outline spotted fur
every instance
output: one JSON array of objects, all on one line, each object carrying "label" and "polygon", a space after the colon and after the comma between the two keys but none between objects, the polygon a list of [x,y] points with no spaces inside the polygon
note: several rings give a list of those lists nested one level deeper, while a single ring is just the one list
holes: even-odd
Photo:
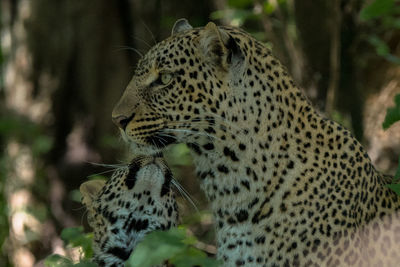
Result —
[{"label": "spotted fur", "polygon": [[[139,62],[135,74],[113,112],[113,120],[120,127],[123,138],[137,151],[148,154],[155,153],[171,143],[186,143],[191,149],[201,185],[209,200],[216,220],[218,257],[223,260],[225,266],[365,266],[366,261],[373,265],[382,259],[378,257],[364,257],[368,250],[368,245],[359,244],[367,234],[362,234],[368,223],[378,223],[385,214],[390,222],[399,215],[395,213],[400,207],[399,197],[385,186],[391,179],[375,169],[364,149],[348,130],[318,113],[310,104],[281,64],[264,45],[240,29],[232,27],[217,27],[212,22],[203,28],[182,27],[183,21],[170,37],[154,46]],[[389,237],[393,245],[399,242],[398,236],[400,228],[391,224],[392,230],[397,234]],[[380,240],[382,231],[378,231],[373,240]]]},{"label": "spotted fur", "polygon": [[80,190],[83,196],[83,201],[88,211],[88,221],[94,232],[93,248],[94,252],[94,261],[100,266],[125,266],[124,264],[139,241],[148,233],[154,230],[165,230],[177,225],[178,217],[177,205],[170,184],[172,176],[169,169],[161,158],[145,157],[138,157],[133,160],[130,165],[116,170],[109,181],[96,180],[88,181],[81,185]]}]

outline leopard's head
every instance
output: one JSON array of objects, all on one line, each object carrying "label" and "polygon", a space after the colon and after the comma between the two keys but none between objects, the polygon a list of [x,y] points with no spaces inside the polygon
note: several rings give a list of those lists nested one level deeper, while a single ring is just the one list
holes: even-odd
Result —
[{"label": "leopard's head", "polygon": [[114,122],[120,128],[123,138],[131,144],[140,153],[150,154],[155,153],[171,143],[183,143],[190,144],[209,143],[208,139],[215,140],[217,131],[228,127],[226,121],[232,119],[232,114],[226,110],[240,109],[239,103],[241,100],[233,97],[235,89],[246,79],[243,75],[245,71],[246,59],[244,55],[250,48],[252,38],[239,29],[228,27],[218,27],[213,23],[209,23],[203,28],[192,28],[184,18],[176,22],[170,37],[154,46],[139,62],[133,77],[113,111],[112,116]]}]

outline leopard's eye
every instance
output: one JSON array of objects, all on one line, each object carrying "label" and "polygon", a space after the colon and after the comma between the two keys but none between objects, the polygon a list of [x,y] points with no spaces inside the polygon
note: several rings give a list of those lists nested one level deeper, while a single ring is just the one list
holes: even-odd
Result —
[{"label": "leopard's eye", "polygon": [[164,87],[168,85],[172,80],[173,76],[173,74],[169,72],[160,72],[157,79],[150,84],[150,87]]},{"label": "leopard's eye", "polygon": [[170,73],[161,73],[160,76],[160,80],[163,85],[167,85],[171,80],[172,78],[172,74]]}]

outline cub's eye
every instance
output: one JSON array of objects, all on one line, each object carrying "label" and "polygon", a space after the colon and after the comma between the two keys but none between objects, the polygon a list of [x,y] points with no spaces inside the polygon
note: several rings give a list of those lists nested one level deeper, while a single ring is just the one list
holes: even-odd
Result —
[{"label": "cub's eye", "polygon": [[160,78],[159,78],[161,82],[161,84],[166,85],[170,82],[172,78],[172,74],[170,73],[161,73],[160,76]]}]

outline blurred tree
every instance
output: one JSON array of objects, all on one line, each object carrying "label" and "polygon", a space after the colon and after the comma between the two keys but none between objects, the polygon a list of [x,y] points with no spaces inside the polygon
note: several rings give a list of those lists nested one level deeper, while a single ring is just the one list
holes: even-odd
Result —
[{"label": "blurred tree", "polygon": [[[112,125],[110,118],[112,108],[128,83],[138,58],[157,41],[169,35],[174,21],[180,17],[187,17],[196,25],[204,25],[211,10],[211,1],[206,1],[201,5],[193,5],[191,1],[127,0],[108,1],[102,0],[74,1],[29,0],[7,0],[1,2],[2,28],[2,46],[5,56],[3,77],[5,81],[1,91],[3,98],[2,114],[17,122],[15,131],[6,136],[3,132],[0,142],[6,149],[3,157],[9,164],[5,177],[1,178],[0,189],[7,191],[5,195],[11,211],[9,221],[16,221],[22,213],[25,219],[18,222],[28,229],[17,232],[11,224],[9,244],[4,251],[16,266],[29,266],[50,252],[61,248],[58,234],[62,228],[76,224],[75,216],[82,215],[74,209],[81,207],[69,197],[69,192],[79,187],[88,174],[99,172],[99,167],[92,166],[87,162],[114,162],[123,159],[123,150],[119,145],[117,128]],[[28,237],[33,227],[27,225],[32,221],[26,213],[14,212],[12,200],[19,196],[19,188],[24,188],[28,200],[21,208],[36,211],[38,205],[46,210],[41,221],[46,227],[34,230],[34,238]],[[33,139],[46,137],[50,145],[47,154],[36,155],[32,149],[32,141],[13,138],[24,128]],[[20,177],[19,157],[27,157],[32,164],[24,166],[32,174],[29,181]],[[32,127],[39,129],[40,135],[32,135]],[[0,125],[9,128],[8,121],[1,120]],[[7,184],[14,184],[5,189],[1,186]],[[28,122],[34,126],[26,128]]]}]

